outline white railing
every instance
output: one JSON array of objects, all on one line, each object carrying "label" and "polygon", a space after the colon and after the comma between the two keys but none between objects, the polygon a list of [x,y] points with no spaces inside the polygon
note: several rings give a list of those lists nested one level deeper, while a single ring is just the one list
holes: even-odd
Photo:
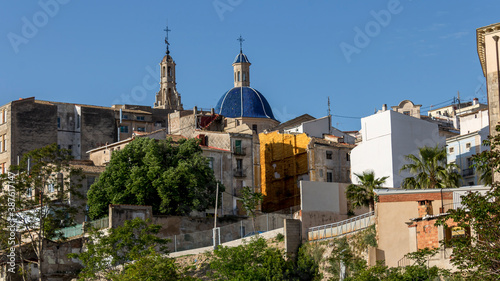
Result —
[{"label": "white railing", "polygon": [[375,216],[373,211],[368,213],[358,216],[342,221],[334,223],[319,226],[308,228],[308,241],[313,241],[317,240],[330,239],[342,235],[367,228],[375,223]]}]

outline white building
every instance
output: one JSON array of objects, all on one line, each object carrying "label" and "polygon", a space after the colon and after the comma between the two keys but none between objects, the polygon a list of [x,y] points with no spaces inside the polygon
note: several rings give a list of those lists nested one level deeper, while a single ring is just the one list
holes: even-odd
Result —
[{"label": "white building", "polygon": [[325,117],[303,122],[295,126],[286,128],[285,127],[284,132],[289,134],[294,133],[305,133],[311,137],[322,138],[326,135],[332,135],[336,137],[341,138],[344,143],[355,144],[355,139],[354,137],[339,130],[331,126],[331,116],[325,116]]},{"label": "white building", "polygon": [[455,137],[447,138],[446,142],[447,146],[447,163],[454,163],[458,165],[463,179],[462,185],[474,185],[478,184],[479,175],[477,175],[475,170],[471,165],[473,164],[472,157],[474,155],[489,149],[489,147],[482,145],[482,142],[487,139],[489,132],[489,125],[488,110],[484,109],[466,114],[460,116],[460,125],[461,123],[460,135]]},{"label": "white building", "polygon": [[354,173],[359,174],[368,170],[373,170],[377,178],[388,176],[384,187],[392,187],[399,188],[404,178],[411,176],[408,172],[399,172],[402,166],[406,163],[405,156],[411,154],[418,154],[418,148],[425,146],[445,146],[445,138],[439,135],[438,124],[432,123],[390,110],[386,110],[370,116],[361,119],[361,126],[362,142],[351,151],[351,176],[353,183],[357,183],[357,178]]}]

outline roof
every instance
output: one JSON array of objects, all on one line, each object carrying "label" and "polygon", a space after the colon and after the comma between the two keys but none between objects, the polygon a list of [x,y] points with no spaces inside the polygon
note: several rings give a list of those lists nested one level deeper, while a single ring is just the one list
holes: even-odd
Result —
[{"label": "roof", "polygon": [[265,97],[258,91],[254,88],[244,86],[246,87],[235,87],[226,92],[220,99],[215,109],[216,112],[226,117],[235,118],[240,117],[267,118],[276,120],[269,104]]},{"label": "roof", "polygon": [[234,63],[233,61],[233,65],[235,63],[250,63],[246,55],[241,52],[235,57]]},{"label": "roof", "polygon": [[480,185],[472,186],[454,188],[446,188],[440,189],[442,188],[428,189],[412,189],[390,188],[386,188],[374,189],[374,192],[379,196],[389,195],[406,194],[432,193],[440,193],[441,191],[445,192],[464,191],[472,191],[489,190],[491,187]]},{"label": "roof", "polygon": [[316,119],[316,118],[308,114],[304,114],[302,115],[287,121],[273,128],[273,130],[276,130],[281,131],[290,127],[295,127],[293,126],[299,125],[307,121],[311,121]]},{"label": "roof", "polygon": [[309,143],[314,143],[326,145],[336,147],[353,148],[357,146],[353,144],[335,142],[320,138],[314,137],[309,137],[311,138],[311,142]]}]

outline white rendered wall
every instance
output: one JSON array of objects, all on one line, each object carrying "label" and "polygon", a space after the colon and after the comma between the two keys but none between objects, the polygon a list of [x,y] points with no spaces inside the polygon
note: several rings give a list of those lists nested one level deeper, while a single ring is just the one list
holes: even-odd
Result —
[{"label": "white rendered wall", "polygon": [[[484,128],[489,126],[488,111],[489,110],[484,110],[476,113],[464,116],[460,116],[460,135],[463,135],[478,131]],[[487,132],[486,135],[481,137],[486,137],[488,134]]]},{"label": "white rendered wall", "polygon": [[363,141],[351,151],[351,175],[353,183],[357,183],[357,178],[354,173],[360,174],[364,171],[373,170],[377,178],[388,176],[384,187],[392,187],[399,188],[404,178],[411,176],[408,172],[399,173],[399,171],[406,162],[404,156],[411,154],[418,154],[418,148],[425,146],[445,145],[445,139],[439,135],[437,124],[432,123],[393,111],[387,110],[361,119],[361,130]]}]

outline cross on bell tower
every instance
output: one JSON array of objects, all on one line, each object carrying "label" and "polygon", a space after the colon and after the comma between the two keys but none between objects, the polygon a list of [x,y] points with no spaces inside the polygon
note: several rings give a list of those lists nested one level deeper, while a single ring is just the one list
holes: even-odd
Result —
[{"label": "cross on bell tower", "polygon": [[240,52],[236,57],[232,65],[233,66],[234,74],[234,87],[249,87],[250,85],[249,69],[251,64],[248,59],[246,55],[242,53],[242,47],[243,41],[245,41],[241,35],[237,39],[238,42],[239,40],[240,48]]}]

